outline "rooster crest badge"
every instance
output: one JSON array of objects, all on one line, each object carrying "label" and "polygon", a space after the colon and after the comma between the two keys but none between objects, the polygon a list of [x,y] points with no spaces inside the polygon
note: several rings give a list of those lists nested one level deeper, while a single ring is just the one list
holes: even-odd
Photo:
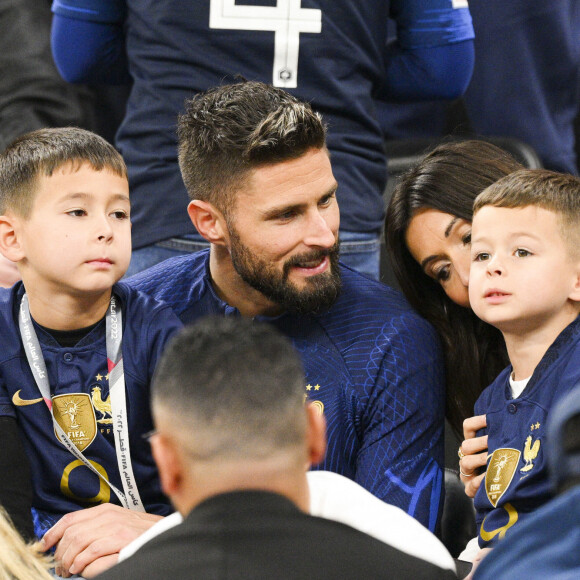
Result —
[{"label": "rooster crest badge", "polygon": [[540,448],[540,439],[536,439],[532,445],[532,435],[528,435],[525,441],[523,453],[523,458],[526,464],[520,470],[521,474],[530,471],[534,466],[533,461],[537,458]]},{"label": "rooster crest badge", "polygon": [[101,388],[98,386],[94,386],[91,391],[91,401],[95,409],[101,414],[101,418],[97,420],[98,423],[105,424],[112,424],[112,410],[111,406],[110,395],[104,400],[102,398]]}]

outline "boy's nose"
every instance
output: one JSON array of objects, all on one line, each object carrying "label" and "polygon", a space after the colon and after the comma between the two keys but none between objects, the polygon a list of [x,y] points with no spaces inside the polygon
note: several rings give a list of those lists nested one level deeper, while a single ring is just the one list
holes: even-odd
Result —
[{"label": "boy's nose", "polygon": [[103,222],[98,225],[97,236],[98,242],[105,242],[110,240],[113,236],[113,230],[107,220],[103,220]]},{"label": "boy's nose", "polygon": [[504,272],[503,266],[497,256],[492,257],[487,263],[487,271],[488,275],[497,275],[501,276]]}]

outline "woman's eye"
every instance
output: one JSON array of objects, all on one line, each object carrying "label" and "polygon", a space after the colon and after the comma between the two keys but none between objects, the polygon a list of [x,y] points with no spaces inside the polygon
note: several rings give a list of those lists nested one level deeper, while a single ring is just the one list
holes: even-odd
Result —
[{"label": "woman's eye", "polygon": [[450,271],[449,267],[443,267],[435,272],[435,279],[439,282],[445,282],[449,280],[450,276]]},{"label": "woman's eye", "polygon": [[471,242],[471,232],[470,230],[462,239],[462,241],[464,245],[469,245]]}]

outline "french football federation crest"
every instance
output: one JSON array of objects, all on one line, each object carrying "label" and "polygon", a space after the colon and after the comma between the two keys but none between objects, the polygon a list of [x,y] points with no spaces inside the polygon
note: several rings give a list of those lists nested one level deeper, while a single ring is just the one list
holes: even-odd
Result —
[{"label": "french football federation crest", "polygon": [[111,406],[110,395],[104,400],[102,399],[101,388],[98,386],[96,386],[91,389],[91,400],[94,407],[101,415],[101,419],[98,419],[98,423],[108,424],[112,424],[112,410]]},{"label": "french football federation crest", "polygon": [[[95,439],[97,432],[97,425],[95,413],[89,395],[85,393],[79,393],[75,394],[64,394],[53,397],[53,414],[56,421],[74,444],[81,452],[89,446]],[[55,434],[58,440],[62,441],[55,430]]]},{"label": "french football federation crest", "polygon": [[493,452],[488,463],[485,479],[486,494],[491,504],[495,507],[510,485],[516,471],[519,461],[521,453],[519,450],[508,448],[500,448]]},{"label": "french football federation crest", "polygon": [[532,446],[532,435],[528,435],[525,441],[524,447],[523,456],[525,463],[524,467],[519,470],[523,473],[530,471],[534,466],[533,461],[537,458],[540,448],[540,439],[536,439]]}]

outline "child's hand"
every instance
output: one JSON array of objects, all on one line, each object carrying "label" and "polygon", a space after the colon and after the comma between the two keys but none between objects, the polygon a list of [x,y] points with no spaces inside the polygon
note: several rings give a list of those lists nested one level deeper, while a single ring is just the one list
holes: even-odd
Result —
[{"label": "child's hand", "polygon": [[487,460],[487,435],[476,438],[476,434],[479,429],[486,427],[486,415],[480,415],[466,419],[463,424],[464,435],[465,439],[462,443],[459,449],[459,459],[460,477],[465,486],[465,493],[473,499],[485,475],[485,471],[479,473],[480,468],[485,467]]}]

